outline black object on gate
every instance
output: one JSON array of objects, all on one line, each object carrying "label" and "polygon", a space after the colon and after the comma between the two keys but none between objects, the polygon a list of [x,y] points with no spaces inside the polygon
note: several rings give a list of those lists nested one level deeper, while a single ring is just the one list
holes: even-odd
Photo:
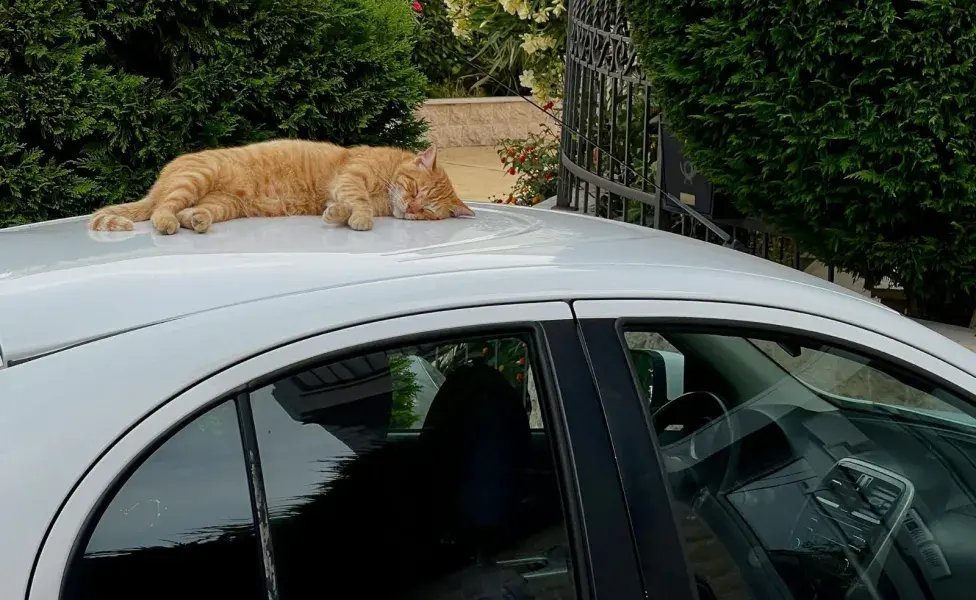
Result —
[{"label": "black object on gate", "polygon": [[[713,183],[697,170],[691,161],[684,153],[684,144],[668,131],[665,123],[660,128],[661,152],[661,163],[658,168],[661,175],[661,187],[669,193],[694,209],[703,216],[711,220],[741,219],[743,215],[735,208],[730,198],[717,191]],[[678,207],[666,202],[662,208],[670,212],[677,213],[684,212]]]}]

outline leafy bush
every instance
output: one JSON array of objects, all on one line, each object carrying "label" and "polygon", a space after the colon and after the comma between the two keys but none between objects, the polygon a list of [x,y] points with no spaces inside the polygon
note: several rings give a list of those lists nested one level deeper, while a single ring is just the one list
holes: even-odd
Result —
[{"label": "leafy bush", "polygon": [[[460,97],[490,95],[509,95],[502,88],[490,81],[485,81],[482,72],[458,57],[462,57],[471,60],[477,56],[477,50],[469,41],[456,37],[452,32],[453,25],[443,0],[431,0],[422,2],[416,0],[415,10],[419,9],[417,42],[413,52],[413,61],[428,79],[428,97]],[[512,79],[503,75],[501,79]]]},{"label": "leafy bush", "polygon": [[733,2],[670,0],[627,0],[636,46],[659,105],[698,168],[736,198],[740,207],[799,239],[801,246],[821,259],[875,282],[887,274],[906,288],[915,315],[966,324],[976,304],[976,70],[976,16],[970,0],[864,0]]},{"label": "leafy bush", "polygon": [[[497,152],[505,171],[518,178],[510,194],[504,197],[493,198],[492,202],[533,206],[556,194],[559,163],[559,137],[552,129],[549,123],[542,123],[540,132],[531,134],[525,139],[504,139],[499,142]],[[548,103],[547,108],[552,111],[552,104]]]},{"label": "leafy bush", "polygon": [[480,49],[476,57],[488,67],[487,71],[513,89],[526,88],[539,100],[544,101],[562,96],[567,22],[566,0],[445,0],[455,35]]},{"label": "leafy bush", "polygon": [[120,0],[110,3],[75,0],[13,0],[0,6],[0,185],[0,226],[86,213],[104,204],[136,200],[144,194],[162,165],[182,152],[281,137],[323,139],[342,144],[385,144],[417,147],[426,127],[414,118],[413,109],[424,97],[424,79],[410,63],[415,25],[409,3],[399,0]]}]

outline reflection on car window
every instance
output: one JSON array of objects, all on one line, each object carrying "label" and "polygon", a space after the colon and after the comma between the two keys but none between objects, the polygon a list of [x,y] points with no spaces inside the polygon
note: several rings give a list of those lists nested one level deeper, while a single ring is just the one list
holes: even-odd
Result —
[{"label": "reflection on car window", "polygon": [[474,359],[480,360],[498,370],[523,399],[529,413],[530,425],[535,430],[543,427],[538,398],[525,343],[518,338],[501,338],[476,340],[408,348],[389,358],[391,372],[394,382],[394,410],[392,427],[396,429],[421,429],[431,401],[445,379],[445,374],[459,365],[469,363]]},{"label": "reflection on car window", "polygon": [[394,348],[334,360],[290,375],[252,393],[251,398],[271,522],[277,579],[282,598],[312,598],[324,592],[336,597],[445,599],[477,591],[485,597],[575,598],[575,589],[553,458],[544,429],[531,430],[530,418],[541,406],[531,400],[527,380],[532,374],[528,339],[508,337]]},{"label": "reflection on car window", "polygon": [[[680,365],[680,353],[662,336],[653,332],[629,331],[624,333],[639,390],[645,400],[649,401],[652,406],[658,406],[680,394],[682,373],[680,368],[666,369],[669,363]],[[655,393],[655,371],[657,371],[658,389]]]},{"label": "reflection on car window", "polygon": [[757,339],[749,339],[767,356],[792,375],[814,389],[849,400],[861,400],[883,404],[918,408],[964,415],[962,411],[922,389],[902,383],[889,374],[869,365],[866,359],[829,346],[811,347],[798,346],[790,348],[772,341]]},{"label": "reflection on car window", "polygon": [[[915,371],[798,336],[735,335],[665,326],[658,331],[634,330],[624,337],[628,344],[652,333],[666,340],[680,356],[680,363],[652,365],[654,379],[681,371],[683,389],[667,403],[649,411],[672,491],[672,505],[684,536],[688,562],[695,575],[701,598],[733,599],[850,600],[855,598],[951,600],[972,595],[976,574],[969,566],[976,555],[976,423],[969,403]],[[641,373],[634,374],[636,384],[641,385]]]},{"label": "reflection on car window", "polygon": [[87,599],[178,598],[209,600],[226,597],[260,598],[263,588],[243,452],[234,401],[227,401],[186,425],[155,450],[121,486],[97,521],[82,557],[70,567],[66,588],[67,598]]}]

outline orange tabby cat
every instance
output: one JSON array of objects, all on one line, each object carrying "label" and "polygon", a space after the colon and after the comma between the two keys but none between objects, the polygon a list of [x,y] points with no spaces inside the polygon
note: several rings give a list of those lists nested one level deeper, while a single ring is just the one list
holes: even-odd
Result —
[{"label": "orange tabby cat", "polygon": [[174,234],[182,227],[204,233],[213,223],[251,216],[322,215],[325,223],[346,225],[355,230],[363,231],[372,229],[374,217],[383,216],[414,220],[437,220],[452,217],[474,217],[474,212],[459,199],[447,175],[436,163],[436,148],[432,146],[418,155],[396,148],[359,146],[346,148],[328,143],[299,140],[276,140],[232,148],[201,151],[180,156],[166,165],[145,198],[137,202],[103,207],[92,216],[89,228],[103,231],[126,231],[134,229],[134,221],[151,220],[153,227],[162,234]]}]

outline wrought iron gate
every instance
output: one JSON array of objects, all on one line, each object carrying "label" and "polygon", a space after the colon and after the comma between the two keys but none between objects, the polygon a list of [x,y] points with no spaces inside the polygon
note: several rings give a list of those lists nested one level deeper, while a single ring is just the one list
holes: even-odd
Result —
[{"label": "wrought iron gate", "polygon": [[[750,253],[796,268],[805,268],[810,260],[802,256],[794,240],[777,234],[759,223],[746,219],[714,221],[665,210],[667,201],[654,185],[661,181],[662,152],[660,143],[662,115],[652,106],[649,82],[644,76],[630,42],[630,30],[623,4],[618,0],[569,0],[566,67],[564,82],[563,127],[561,132],[559,177],[557,189],[556,207],[668,230],[708,241],[719,242],[716,231]],[[827,279],[833,281],[834,271],[831,266],[827,272]]]},{"label": "wrought iron gate", "polygon": [[660,196],[652,191],[659,157],[658,144],[658,117],[652,113],[649,87],[638,65],[636,56],[630,45],[630,31],[622,4],[615,0],[570,0],[568,10],[567,50],[563,118],[567,126],[562,129],[559,183],[557,191],[557,206],[648,225],[660,226]]}]

